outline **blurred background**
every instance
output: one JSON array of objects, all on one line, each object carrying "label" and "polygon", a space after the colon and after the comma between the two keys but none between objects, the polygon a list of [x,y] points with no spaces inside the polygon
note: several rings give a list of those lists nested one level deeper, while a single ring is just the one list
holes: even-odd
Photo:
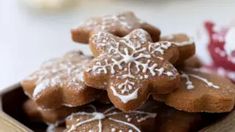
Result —
[{"label": "blurred background", "polygon": [[193,36],[197,43],[197,53],[202,60],[206,63],[210,63],[210,59],[206,51],[206,43],[207,39],[203,30],[202,25],[205,20],[212,20],[219,24],[223,25],[231,23],[235,17],[235,0],[1,0],[0,5],[0,85],[1,91],[3,88],[19,81],[35,70],[44,61],[50,58],[60,56],[68,50],[79,48],[89,54],[87,47],[83,45],[79,45],[72,42],[70,35],[70,29],[82,23],[86,19],[92,16],[100,16],[128,10],[135,12],[138,17],[158,27],[162,30],[162,34],[176,33],[180,32],[187,33],[192,36]]}]

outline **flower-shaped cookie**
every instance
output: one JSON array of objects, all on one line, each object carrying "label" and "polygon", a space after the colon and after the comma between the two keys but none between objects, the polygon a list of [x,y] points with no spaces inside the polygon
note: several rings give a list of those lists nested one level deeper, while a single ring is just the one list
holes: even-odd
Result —
[{"label": "flower-shaped cookie", "polygon": [[191,38],[185,34],[180,33],[178,34],[174,34],[163,36],[159,39],[162,41],[166,41],[173,42],[179,49],[180,55],[179,59],[180,58],[177,62],[178,65],[182,65],[182,63],[186,62],[184,61],[191,57],[195,54],[195,44],[192,38]]},{"label": "flower-shaped cookie", "polygon": [[112,106],[100,106],[90,105],[91,108],[86,111],[82,111],[72,114],[71,115],[67,117],[66,123],[67,129],[64,131],[69,132],[75,132],[79,131],[90,132],[139,132],[148,130],[150,132],[154,131],[155,126],[156,127],[155,123],[155,119],[157,116],[153,108],[158,109],[158,107],[154,107],[157,105],[155,103],[152,107],[148,108],[147,107],[142,109],[129,112],[122,112]]},{"label": "flower-shaped cookie", "polygon": [[97,90],[89,87],[84,84],[83,79],[83,71],[87,64],[93,57],[83,55],[82,51],[73,51],[68,53],[63,57],[50,60],[42,65],[39,70],[38,70],[28,77],[21,82],[23,88],[26,94],[36,102],[42,109],[58,108],[62,105],[71,106],[78,106],[86,104],[92,101],[97,97],[96,94]]},{"label": "flower-shaped cookie", "polygon": [[232,110],[234,106],[235,100],[235,85],[232,83],[227,79],[217,75],[209,73],[204,73],[200,71],[197,69],[186,69],[182,71],[181,72],[181,77],[182,79],[181,86],[173,92],[167,95],[156,95],[153,97],[157,100],[163,101],[164,102],[168,105],[173,107],[179,110],[181,110],[189,112],[213,112],[211,113],[220,112],[227,112]]},{"label": "flower-shaped cookie", "polygon": [[154,41],[158,41],[159,39],[160,34],[160,30],[157,28],[153,26],[138,19],[133,12],[124,12],[117,14],[113,15],[109,15],[101,17],[95,17],[88,20],[83,24],[77,28],[72,29],[71,34],[72,32],[72,39],[77,42],[88,43],[89,38],[94,32],[101,31],[105,31],[118,36],[121,37],[126,35],[132,31],[133,30],[139,28],[141,28],[147,31],[151,36]]},{"label": "flower-shaped cookie", "polygon": [[109,97],[112,103],[118,108],[125,111],[132,110],[138,107],[146,101],[151,92],[155,93],[164,94],[168,93],[172,91],[176,88],[178,83],[180,82],[180,78],[178,72],[170,62],[175,63],[177,60],[179,55],[178,48],[172,43],[163,41],[155,43],[151,42],[151,38],[147,32],[141,29],[136,29],[126,36],[121,38],[105,32],[99,32],[93,35],[90,39],[90,45],[91,49],[96,57],[88,66],[88,67],[84,73],[84,80],[87,85],[93,87],[100,89],[106,89]]}]

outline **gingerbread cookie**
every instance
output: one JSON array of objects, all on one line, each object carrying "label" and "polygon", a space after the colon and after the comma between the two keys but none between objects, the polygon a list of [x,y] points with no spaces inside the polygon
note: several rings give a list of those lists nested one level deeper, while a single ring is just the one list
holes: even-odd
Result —
[{"label": "gingerbread cookie", "polygon": [[219,75],[225,77],[229,79],[234,83],[235,83],[235,71],[232,71],[228,69],[226,69],[222,67],[218,67],[214,65],[205,65],[200,69],[206,72],[218,74]]},{"label": "gingerbread cookie", "polygon": [[69,132],[73,132],[82,131],[87,132],[91,131],[96,132],[138,132],[143,131],[154,132],[157,125],[155,125],[155,120],[157,116],[157,113],[155,113],[158,108],[156,104],[154,103],[155,104],[150,107],[146,107],[144,106],[140,109],[128,112],[122,112],[115,108],[114,106],[110,105],[101,105],[103,106],[95,105],[90,105],[90,109],[85,110],[87,111],[82,111],[75,113],[71,115],[67,118],[66,123],[67,129],[64,131]]},{"label": "gingerbread cookie", "polygon": [[181,86],[173,92],[167,95],[154,95],[154,99],[165,102],[166,104],[175,108],[179,110],[181,110],[189,112],[208,112],[215,113],[224,112],[228,112],[232,110],[234,106],[235,100],[235,87],[233,83],[232,83],[227,79],[217,75],[203,72],[199,71],[201,70],[193,69],[186,69],[182,71],[181,72],[181,77],[182,79]]},{"label": "gingerbread cookie", "polygon": [[175,110],[177,109],[166,107],[168,106],[162,106],[161,104],[160,111],[158,111],[156,121],[156,125],[158,126],[156,132],[188,132],[195,131],[199,130],[202,123],[202,116],[198,113],[191,113]]},{"label": "gingerbread cookie", "polygon": [[160,30],[157,28],[147,23],[142,21],[138,18],[137,18],[133,12],[124,12],[114,15],[109,15],[101,17],[95,17],[88,20],[80,26],[71,30],[72,38],[75,42],[88,43],[89,38],[94,32],[101,31],[109,32],[110,33],[116,35],[120,37],[124,36],[131,32],[133,30],[139,28],[141,28],[147,31],[151,36],[154,41],[158,41],[159,39],[160,34]]},{"label": "gingerbread cookie", "polygon": [[88,67],[84,73],[84,77],[85,83],[89,86],[94,87],[100,89],[106,89],[109,97],[112,103],[118,108],[124,111],[132,110],[138,107],[146,101],[148,97],[151,92],[155,93],[164,94],[168,93],[175,89],[180,81],[179,75],[177,71],[171,63],[173,63],[177,61],[179,53],[178,52],[178,48],[172,43],[164,41],[155,43],[151,42],[151,38],[147,32],[141,29],[136,29],[128,35],[124,37],[120,38],[108,33],[103,32],[99,32],[91,37],[90,42],[91,49],[97,57],[93,60],[91,62]]},{"label": "gingerbread cookie", "polygon": [[202,63],[200,59],[196,56],[192,56],[194,57],[190,57],[190,58],[186,60],[177,67],[183,68],[181,67],[185,67],[190,68],[188,67],[193,68],[198,68],[202,67]]},{"label": "gingerbread cookie", "polygon": [[36,103],[32,100],[28,100],[23,104],[23,108],[26,114],[30,119],[30,120],[37,121],[43,121],[47,123],[55,123],[59,121],[64,119],[64,118],[72,113],[77,111],[80,108],[76,107],[71,108],[69,107],[62,107],[57,109],[49,110],[44,110],[39,108]]},{"label": "gingerbread cookie", "polygon": [[66,132],[86,131],[103,132],[146,132],[144,131],[151,132],[170,132],[174,130],[176,132],[185,132],[199,130],[200,123],[202,119],[200,113],[189,113],[176,110],[165,105],[161,103],[155,102],[150,100],[140,108],[136,110],[128,112],[122,112],[115,108],[111,105],[99,105],[95,104],[91,105],[84,111],[80,111],[71,115],[67,117],[66,124],[67,127]]},{"label": "gingerbread cookie", "polygon": [[178,46],[180,55],[179,59],[180,58],[177,62],[177,64],[181,64],[186,60],[195,54],[195,44],[192,38],[191,38],[185,34],[179,33],[180,34],[175,34],[164,36],[162,36],[160,40],[163,41],[167,41],[172,42]]},{"label": "gingerbread cookie", "polygon": [[58,108],[63,105],[72,107],[77,106],[83,105],[95,100],[97,93],[96,95],[97,90],[89,87],[84,84],[83,77],[83,71],[87,64],[93,58],[85,55],[80,51],[72,51],[63,56],[63,57],[50,60],[42,65],[39,70],[35,72],[27,78],[21,81],[22,86],[26,94],[36,102],[41,108],[46,109]]}]

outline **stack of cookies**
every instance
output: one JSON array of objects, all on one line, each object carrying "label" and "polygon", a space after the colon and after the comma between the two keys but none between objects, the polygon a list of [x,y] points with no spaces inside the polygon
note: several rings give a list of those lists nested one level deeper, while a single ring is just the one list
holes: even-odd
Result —
[{"label": "stack of cookies", "polygon": [[41,67],[21,82],[24,92],[30,99],[24,105],[25,112],[34,120],[39,120],[50,124],[48,130],[52,131],[85,132],[157,132],[176,131],[180,132],[198,130],[202,122],[202,113],[218,113],[229,112],[234,108],[235,100],[235,89],[234,84],[227,79],[200,69],[201,63],[195,56],[195,44],[193,40],[185,34],[174,34],[166,36],[160,36],[160,30],[136,17],[133,12],[125,12],[117,14],[91,18],[78,27],[71,30],[72,38],[75,42],[88,44],[93,56],[86,55],[79,50],[75,50],[67,53],[62,57],[53,59],[43,63]]}]

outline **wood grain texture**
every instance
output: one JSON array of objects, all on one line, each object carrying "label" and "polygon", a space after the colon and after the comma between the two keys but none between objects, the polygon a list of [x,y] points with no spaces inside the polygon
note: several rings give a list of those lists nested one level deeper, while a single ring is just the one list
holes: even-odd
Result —
[{"label": "wood grain texture", "polygon": [[205,128],[200,131],[201,132],[235,132],[235,110],[232,111],[232,112],[227,115],[224,119],[220,121]]},{"label": "wood grain texture", "polygon": [[29,129],[24,126],[13,119],[4,113],[2,112],[0,112],[0,132],[31,132],[33,131]]}]

